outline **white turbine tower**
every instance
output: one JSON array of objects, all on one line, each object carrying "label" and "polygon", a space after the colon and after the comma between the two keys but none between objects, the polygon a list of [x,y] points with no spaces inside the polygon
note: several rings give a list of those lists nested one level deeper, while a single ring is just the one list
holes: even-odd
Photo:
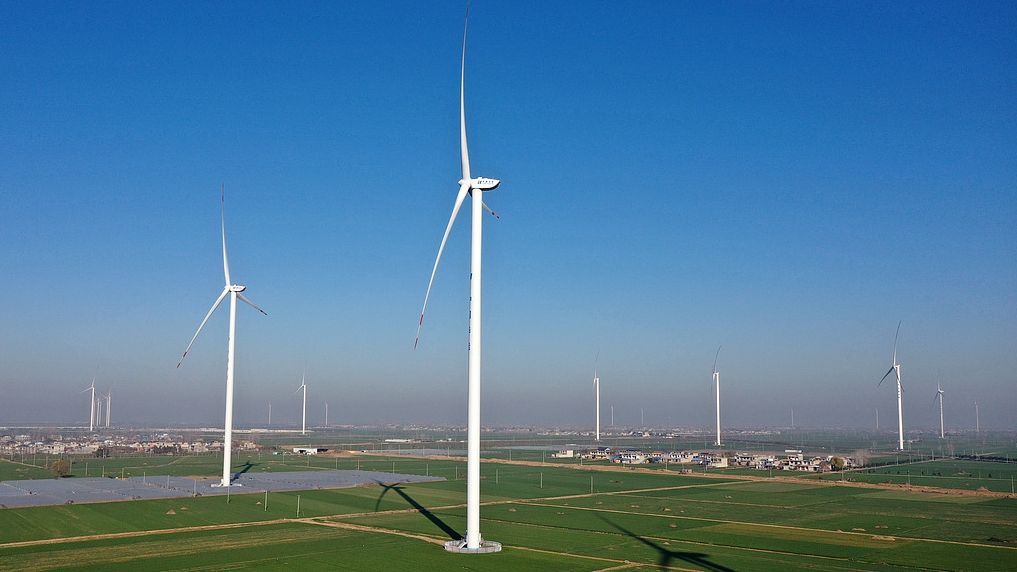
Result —
[{"label": "white turbine tower", "polygon": [[237,300],[240,299],[263,314],[267,315],[264,311],[241,294],[247,287],[231,283],[226,244],[224,205],[224,184],[221,197],[222,217],[222,237],[225,286],[223,291],[214,303],[197,330],[178,363],[176,368],[179,368],[190,348],[208,320],[226,296],[230,294],[230,315],[228,341],[226,388],[226,398],[223,471],[222,479],[218,486],[231,486],[231,464],[233,419],[235,348],[236,314]]},{"label": "white turbine tower", "polygon": [[600,442],[600,380],[597,374],[599,363],[599,353],[595,363],[595,370],[594,383],[596,407],[596,440]]},{"label": "white turbine tower", "polygon": [[92,379],[90,387],[85,389],[80,393],[83,393],[91,391],[90,406],[90,432],[94,431],[96,416],[96,409],[95,386],[94,384],[98,369],[97,367]]},{"label": "white turbine tower", "polygon": [[483,203],[482,192],[492,190],[499,186],[500,180],[480,177],[471,178],[466,132],[464,92],[464,83],[466,32],[468,23],[468,7],[464,33],[461,66],[460,114],[461,158],[462,174],[459,191],[434,264],[418,325],[416,347],[430,291],[443,250],[452,227],[461,206],[468,194],[472,197],[471,275],[470,282],[468,368],[468,455],[467,478],[467,528],[465,538],[460,541],[450,541],[444,546],[448,551],[475,553],[500,551],[500,543],[483,541],[480,532],[480,426],[481,352],[481,264],[483,211],[494,212]]},{"label": "white turbine tower", "polygon": [[301,385],[297,388],[293,394],[294,395],[302,390],[303,390],[303,396],[302,419],[302,428],[301,435],[306,435],[306,393],[307,389],[305,381],[306,371],[302,376],[302,380]]},{"label": "white turbine tower", "polygon": [[937,380],[937,391],[934,397],[933,401],[935,402],[936,398],[938,398],[940,403],[940,428],[941,438],[945,438],[944,426],[943,405],[943,400],[944,392],[941,388],[940,384]]},{"label": "white turbine tower", "polygon": [[977,401],[974,401],[975,412],[976,416],[976,433],[980,433],[980,427],[979,412],[978,405]]},{"label": "white turbine tower", "polygon": [[717,361],[721,347],[719,345],[715,358],[715,362],[713,368],[713,384],[715,385],[716,393],[716,412],[717,434],[717,438],[714,446],[722,446],[720,412],[720,375],[717,369]]},{"label": "white turbine tower", "polygon": [[896,374],[897,390],[898,418],[899,442],[898,450],[904,450],[902,410],[902,389],[900,367],[896,360],[896,354],[897,340],[901,323],[899,322],[895,337],[893,359],[893,365],[883,377],[877,385],[877,387],[892,373]]}]

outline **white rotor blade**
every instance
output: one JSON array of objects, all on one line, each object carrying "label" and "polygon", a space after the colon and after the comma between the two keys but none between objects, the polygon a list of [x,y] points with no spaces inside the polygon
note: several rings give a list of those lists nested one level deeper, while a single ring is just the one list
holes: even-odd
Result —
[{"label": "white rotor blade", "polygon": [[896,350],[899,333],[900,325],[901,327],[901,322],[899,322],[897,330],[895,336],[894,349],[893,360],[893,364],[895,365],[897,364],[896,359]]},{"label": "white rotor blade", "polygon": [[182,362],[186,356],[191,346],[210,317],[230,291],[228,285],[226,287],[214,303],[194,335],[191,340],[176,367],[179,368]]},{"label": "white rotor blade", "polygon": [[238,298],[254,308],[263,314],[267,316],[267,313],[259,307],[254,304],[239,292],[237,294]]},{"label": "white rotor blade", "polygon": [[452,213],[442,240],[439,249],[429,282],[418,327],[417,334],[414,345],[415,349],[419,340],[419,335],[430,292],[439,262],[452,227],[459,211],[469,191],[469,181],[463,180],[459,193],[456,199]]},{"label": "white rotor blade", "polygon": [[891,367],[888,371],[883,377],[877,385],[878,388],[884,380],[888,376],[895,371],[895,367]]},{"label": "white rotor blade", "polygon": [[464,183],[468,183],[470,179],[470,172],[466,133],[464,94],[464,78],[465,60],[466,34],[468,26],[468,6],[467,8],[466,22],[464,25],[464,33],[461,68],[461,147],[462,179]]},{"label": "white rotor blade", "polygon": [[495,213],[486,203],[482,203],[483,208],[492,215],[500,219],[500,216]]},{"label": "white rotor blade", "polygon": [[717,366],[717,361],[719,357],[719,352],[722,346],[719,346],[717,352],[715,356],[715,362],[713,368],[713,373],[717,373],[716,364]]},{"label": "white rotor blade", "polygon": [[222,193],[221,197],[222,203],[222,231],[223,255],[225,282],[227,287],[231,284],[226,245],[224,203],[224,182],[223,184]]}]

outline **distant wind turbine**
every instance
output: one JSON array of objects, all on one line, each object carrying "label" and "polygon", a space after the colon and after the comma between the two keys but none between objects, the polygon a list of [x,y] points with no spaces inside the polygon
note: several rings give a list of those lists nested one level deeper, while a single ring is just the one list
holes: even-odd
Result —
[{"label": "distant wind turbine", "polygon": [[883,377],[877,385],[877,387],[892,373],[896,374],[897,390],[898,418],[899,440],[898,450],[904,450],[903,430],[902,409],[902,395],[903,391],[902,387],[900,370],[901,366],[897,363],[896,358],[897,341],[901,323],[899,322],[895,337],[893,359],[893,365]]},{"label": "distant wind turbine", "polygon": [[976,433],[980,433],[980,427],[979,412],[978,405],[977,401],[974,401],[975,410],[976,418]]},{"label": "distant wind turbine", "polygon": [[328,405],[327,400],[324,405],[325,405],[325,421],[324,425],[327,429],[328,425]]},{"label": "distant wind turbine", "polygon": [[933,399],[934,403],[937,397],[938,397],[940,404],[940,428],[941,438],[945,438],[944,424],[943,405],[943,400],[944,392],[941,388],[939,380],[937,383],[937,390],[936,394]]},{"label": "distant wind turbine", "polygon": [[720,375],[717,369],[717,361],[719,357],[720,346],[719,345],[715,358],[715,362],[713,368],[713,380],[716,390],[716,412],[717,434],[717,438],[714,446],[722,446],[721,433],[720,406]]},{"label": "distant wind turbine", "polygon": [[80,393],[91,392],[90,405],[90,426],[89,430],[90,432],[94,431],[95,426],[96,414],[95,384],[95,380],[98,369],[97,367],[92,379],[90,387],[85,389]]},{"label": "distant wind turbine", "polygon": [[481,278],[482,222],[484,209],[494,214],[483,202],[482,193],[497,188],[500,184],[499,180],[487,178],[471,178],[466,131],[464,91],[466,34],[468,23],[468,10],[467,6],[461,65],[460,116],[461,160],[462,174],[459,191],[435,261],[418,324],[416,347],[434,277],[445,245],[457,215],[467,195],[472,197],[471,269],[469,315],[468,382],[468,452],[467,475],[467,518],[465,539],[446,543],[446,550],[457,552],[492,552],[500,550],[501,544],[483,541],[480,532],[480,430],[481,350]]},{"label": "distant wind turbine", "polygon": [[596,440],[600,442],[600,380],[597,374],[599,363],[599,353],[595,362],[594,390],[595,388],[595,406],[596,428],[595,432]]},{"label": "distant wind turbine", "polygon": [[306,395],[307,387],[305,382],[305,378],[306,372],[302,376],[302,381],[301,385],[297,388],[293,395],[303,390],[303,397],[302,420],[302,428],[301,435],[306,435]]},{"label": "distant wind turbine", "polygon": [[106,425],[105,423],[106,428],[110,428],[111,408],[111,388],[110,388],[106,397]]},{"label": "distant wind turbine", "polygon": [[247,287],[231,283],[226,244],[224,204],[224,184],[221,197],[222,219],[222,237],[225,284],[224,289],[207,314],[185,350],[180,361],[177,365],[178,369],[198,335],[211,316],[228,294],[230,295],[230,315],[228,340],[226,402],[225,419],[223,472],[222,479],[218,486],[231,486],[231,466],[233,413],[235,350],[236,316],[237,299],[240,299],[263,314],[267,315],[262,309],[255,305],[242,294]]}]

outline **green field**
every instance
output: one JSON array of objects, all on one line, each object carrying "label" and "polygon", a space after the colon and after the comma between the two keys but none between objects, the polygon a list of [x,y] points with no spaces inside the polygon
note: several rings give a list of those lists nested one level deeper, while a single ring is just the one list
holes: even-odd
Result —
[{"label": "green field", "polygon": [[[482,529],[484,537],[504,544],[503,552],[486,555],[447,554],[439,544],[461,533],[465,524],[464,460],[364,456],[338,459],[338,467],[437,475],[450,479],[445,482],[279,493],[208,497],[87,504],[0,510],[0,570],[270,570],[281,569],[320,570],[607,570],[689,569],[719,572],[753,570],[1017,570],[1017,499],[911,491],[897,487],[863,487],[794,479],[745,480],[737,476],[679,475],[674,472],[495,462],[483,463]],[[106,474],[141,470],[151,474],[217,474],[216,456],[106,459]],[[237,458],[237,470],[260,471],[335,469],[336,459],[257,454]],[[1004,481],[1010,465],[947,460],[908,466],[944,476],[917,477],[955,482],[948,472],[962,472],[957,483],[984,469],[982,480]],[[0,474],[7,475],[26,465],[3,461]],[[850,475],[887,480],[887,474],[858,472]],[[534,463],[545,455],[529,450],[523,458]],[[83,474],[80,460],[73,468]]]}]

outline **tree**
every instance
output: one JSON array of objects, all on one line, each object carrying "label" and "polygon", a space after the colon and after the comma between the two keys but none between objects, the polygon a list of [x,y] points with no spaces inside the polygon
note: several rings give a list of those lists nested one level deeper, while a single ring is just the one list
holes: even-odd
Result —
[{"label": "tree", "polygon": [[70,463],[64,460],[60,460],[53,462],[50,466],[50,470],[56,474],[58,478],[66,475],[70,472],[71,468]]},{"label": "tree", "polygon": [[832,457],[830,461],[831,468],[836,471],[844,470],[845,463],[844,459],[840,457]]}]

